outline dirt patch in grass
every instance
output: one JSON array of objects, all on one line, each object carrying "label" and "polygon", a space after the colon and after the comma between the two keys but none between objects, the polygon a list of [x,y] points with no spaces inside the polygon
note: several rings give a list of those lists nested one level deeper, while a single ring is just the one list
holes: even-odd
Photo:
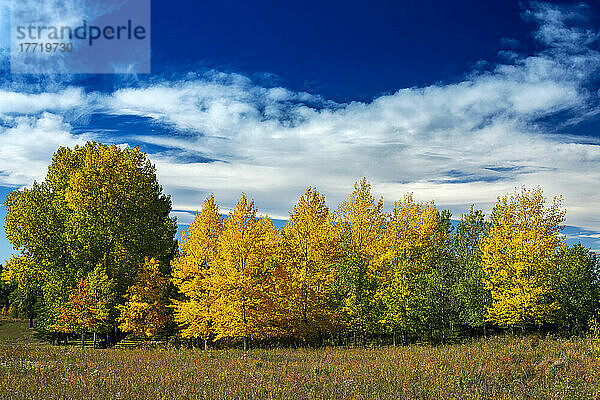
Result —
[{"label": "dirt patch in grass", "polygon": [[8,345],[13,344],[41,344],[40,340],[37,338],[36,331],[33,329],[29,328],[29,321],[27,320],[11,318],[3,316],[0,316],[0,343]]}]

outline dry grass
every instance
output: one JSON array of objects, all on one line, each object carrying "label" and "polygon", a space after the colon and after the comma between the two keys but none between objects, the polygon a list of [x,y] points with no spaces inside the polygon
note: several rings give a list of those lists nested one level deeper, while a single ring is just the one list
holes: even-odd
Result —
[{"label": "dry grass", "polygon": [[174,399],[257,399],[284,398],[295,399],[334,398],[338,399],[459,398],[517,399],[522,398],[591,399],[600,397],[600,361],[592,355],[585,340],[568,340],[525,338],[494,338],[438,347],[415,345],[407,347],[349,348],[253,350],[247,354],[234,350],[217,351],[181,350],[99,350],[45,346],[20,345],[0,343],[0,397],[7,399]]}]

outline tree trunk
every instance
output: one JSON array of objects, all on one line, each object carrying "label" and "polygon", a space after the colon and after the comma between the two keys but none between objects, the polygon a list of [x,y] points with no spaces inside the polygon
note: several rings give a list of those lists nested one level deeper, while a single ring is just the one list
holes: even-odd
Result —
[{"label": "tree trunk", "polygon": [[429,340],[430,344],[432,344],[434,339],[433,326],[430,326],[429,333]]},{"label": "tree trunk", "polygon": [[244,352],[247,352],[248,350],[248,337],[244,337],[243,342],[243,348]]},{"label": "tree trunk", "polygon": [[442,325],[442,344],[445,344],[446,342],[446,330],[445,325]]},{"label": "tree trunk", "polygon": [[206,351],[208,348],[208,338],[205,338],[204,341],[204,350]]},{"label": "tree trunk", "polygon": [[29,319],[29,328],[33,328],[33,317],[30,316]]},{"label": "tree trunk", "polygon": [[393,345],[395,348],[396,344],[396,333],[394,330],[393,335]]},{"label": "tree trunk", "polygon": [[97,333],[98,332],[94,331],[93,336],[93,348],[96,349],[97,341]]},{"label": "tree trunk", "polygon": [[112,327],[114,328],[110,331],[110,338],[109,338],[111,345],[115,345],[117,342],[117,334],[116,327]]},{"label": "tree trunk", "polygon": [[85,346],[85,341],[84,343],[85,338],[85,335],[83,331],[81,334],[81,348],[84,348]]}]

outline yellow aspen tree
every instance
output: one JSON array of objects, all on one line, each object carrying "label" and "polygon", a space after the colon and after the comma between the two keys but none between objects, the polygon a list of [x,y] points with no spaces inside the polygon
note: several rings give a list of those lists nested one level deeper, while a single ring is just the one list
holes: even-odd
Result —
[{"label": "yellow aspen tree", "polygon": [[377,329],[381,306],[377,304],[375,295],[379,284],[383,279],[384,272],[381,266],[379,252],[385,221],[382,199],[376,200],[371,193],[371,187],[365,177],[354,185],[354,189],[348,200],[341,203],[337,215],[342,230],[343,256],[338,266],[339,288],[344,299],[343,310],[347,317],[353,330],[361,335],[362,343],[366,345],[366,334]]},{"label": "yellow aspen tree", "polygon": [[423,276],[432,270],[434,263],[435,249],[443,244],[445,239],[444,232],[437,229],[438,221],[438,211],[433,203],[423,203],[415,202],[411,194],[407,194],[402,200],[396,201],[388,219],[381,241],[381,258],[389,267],[386,282],[382,284],[378,293],[384,306],[383,323],[386,329],[395,334],[398,330],[401,334],[404,342],[405,334],[416,332],[426,324],[427,310],[426,291]]},{"label": "yellow aspen tree", "polygon": [[136,335],[151,337],[159,333],[167,324],[169,319],[167,289],[168,279],[164,277],[160,270],[160,262],[154,259],[148,259],[146,258],[139,271],[137,278],[137,282],[128,289],[125,296],[127,300],[125,304],[118,306],[120,313],[118,321],[120,323],[119,328],[125,332],[132,332]]},{"label": "yellow aspen tree", "polygon": [[388,263],[394,266],[399,264],[403,260],[408,260],[414,270],[419,270],[425,268],[430,264],[432,255],[431,248],[442,245],[445,238],[442,232],[436,229],[438,222],[438,210],[433,202],[427,203],[416,202],[411,194],[406,194],[402,200],[395,202],[392,210],[388,217],[388,221],[381,240],[382,250],[380,255]]},{"label": "yellow aspen tree", "polygon": [[211,332],[211,293],[209,289],[208,275],[212,266],[217,259],[217,247],[218,239],[223,229],[223,222],[213,195],[211,195],[205,202],[201,212],[197,214],[187,234],[184,231],[178,257],[172,262],[173,272],[173,282],[183,297],[183,300],[173,300],[175,321],[179,326],[182,337],[187,338],[201,338],[205,340],[205,349]]},{"label": "yellow aspen tree", "polygon": [[557,196],[547,207],[541,188],[529,190],[524,187],[519,191],[499,197],[492,212],[489,232],[480,242],[482,264],[485,274],[484,283],[491,292],[492,302],[487,311],[489,320],[503,326],[523,325],[530,323],[539,324],[553,321],[559,308],[558,302],[553,296],[558,276],[556,257],[557,251],[562,243],[562,238],[560,234],[565,217],[565,211],[561,209],[561,199]]},{"label": "yellow aspen tree", "polygon": [[[349,199],[341,203],[338,210],[338,220],[348,231],[348,236],[349,244],[367,255],[370,259],[377,259],[380,248],[380,242],[384,227],[385,219],[385,215],[383,211],[383,199],[376,200],[371,193],[371,186],[365,178],[356,183]],[[375,263],[372,263],[372,267],[375,267]]]},{"label": "yellow aspen tree", "polygon": [[335,282],[335,265],[341,256],[339,231],[334,222],[333,216],[326,205],[324,196],[320,195],[316,189],[309,187],[300,198],[298,203],[290,214],[290,218],[283,230],[281,243],[283,275],[279,280],[284,288],[282,292],[282,299],[285,306],[285,320],[292,334],[305,340],[316,334],[332,330],[340,324],[336,305],[332,295],[333,286]]},{"label": "yellow aspen tree", "polygon": [[268,217],[259,218],[253,201],[248,201],[246,195],[242,195],[235,208],[229,215],[224,224],[224,229],[218,240],[218,260],[211,268],[209,289],[214,297],[211,309],[211,318],[217,339],[243,340],[244,351],[248,349],[249,340],[266,338],[279,333],[276,324],[278,320],[274,299],[275,288],[273,274],[273,270],[276,266],[275,259],[278,243],[278,237],[272,222]]}]

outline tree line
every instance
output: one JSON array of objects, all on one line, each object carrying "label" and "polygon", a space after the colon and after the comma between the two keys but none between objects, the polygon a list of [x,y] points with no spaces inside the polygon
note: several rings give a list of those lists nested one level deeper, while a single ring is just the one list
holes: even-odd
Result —
[{"label": "tree line", "polygon": [[75,334],[102,333],[117,341],[120,331],[148,337],[160,334],[174,335],[195,343],[249,346],[254,343],[320,344],[326,339],[333,343],[362,342],[383,338],[395,344],[418,340],[445,341],[459,334],[484,334],[491,329],[550,329],[576,335],[586,329],[600,309],[599,261],[596,254],[580,245],[566,246],[562,232],[565,214],[558,197],[547,203],[541,188],[523,188],[499,197],[488,219],[472,206],[454,225],[449,210],[439,210],[433,202],[417,202],[410,193],[395,202],[390,212],[385,212],[382,198],[376,198],[364,177],[336,210],[329,209],[323,196],[311,186],[301,195],[283,229],[276,229],[270,217],[260,217],[253,201],[243,194],[233,210],[224,218],[213,196],[208,197],[179,244],[175,241],[176,221],[170,216],[171,202],[158,183],[153,166],[141,151],[91,143],[73,149],[61,148],[55,153],[45,180],[29,189],[13,191],[6,200],[5,231],[18,254],[10,258],[2,270],[0,292],[5,304],[35,321],[36,328],[45,332]]}]

